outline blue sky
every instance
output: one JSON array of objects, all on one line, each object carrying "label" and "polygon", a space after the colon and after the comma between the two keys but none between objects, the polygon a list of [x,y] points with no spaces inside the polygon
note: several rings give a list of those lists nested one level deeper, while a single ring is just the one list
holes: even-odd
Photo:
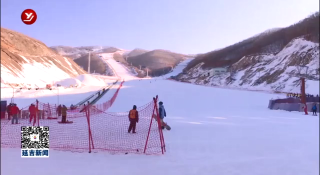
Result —
[{"label": "blue sky", "polygon": [[[82,46],[95,45],[112,46],[130,50],[136,48],[141,48],[149,50],[162,49],[188,54],[203,53],[228,46],[271,28],[285,27],[301,20],[314,12],[319,11],[319,0],[1,0],[1,27],[12,29],[37,39],[49,46],[59,45],[74,46]],[[23,10],[28,8],[35,10],[38,16],[37,22],[30,26],[23,24],[20,17]]]}]

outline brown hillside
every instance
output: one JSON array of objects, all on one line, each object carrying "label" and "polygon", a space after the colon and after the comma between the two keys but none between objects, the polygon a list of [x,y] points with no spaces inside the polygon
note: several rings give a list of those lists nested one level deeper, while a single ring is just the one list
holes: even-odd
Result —
[{"label": "brown hillside", "polygon": [[[46,64],[53,64],[71,76],[76,76],[86,72],[78,66],[73,60],[69,58],[65,58],[61,56],[49,48],[43,43],[37,40],[22,34],[5,28],[1,28],[1,65],[9,69],[12,74],[16,75],[22,68],[22,64],[30,62],[30,63],[35,62]],[[24,56],[27,60],[25,60],[20,56]]]},{"label": "brown hillside", "polygon": [[186,56],[182,54],[173,53],[165,50],[154,50],[149,52],[148,52],[135,56],[130,57],[130,55],[127,59],[127,62],[138,68],[140,68],[140,64],[142,69],[148,68],[149,70],[149,75],[152,76],[159,76],[169,72],[172,69],[170,68],[176,66],[179,62],[183,61],[187,56]]},{"label": "brown hillside", "polygon": [[[90,72],[93,73],[93,72],[98,73],[103,75],[107,75],[111,76],[113,75],[111,70],[105,62],[101,60],[97,54],[91,54],[90,59]],[[88,71],[88,60],[89,56],[87,53],[86,55],[82,56],[79,58],[74,60],[74,62],[78,64],[80,66],[86,71]]]}]

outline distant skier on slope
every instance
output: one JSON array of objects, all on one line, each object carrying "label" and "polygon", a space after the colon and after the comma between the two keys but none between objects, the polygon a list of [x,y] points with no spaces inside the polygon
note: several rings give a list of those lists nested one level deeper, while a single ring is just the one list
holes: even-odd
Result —
[{"label": "distant skier on slope", "polygon": [[316,117],[317,113],[317,107],[316,102],[312,108],[313,115],[315,115]]},{"label": "distant skier on slope", "polygon": [[137,110],[135,109],[137,108],[136,105],[134,105],[132,110],[129,111],[129,115],[128,116],[130,123],[128,130],[128,133],[130,133],[132,129],[133,132],[131,133],[136,133],[135,128],[136,130],[136,123],[138,123],[139,119],[139,115]]},{"label": "distant skier on slope", "polygon": [[305,103],[304,106],[302,107],[303,111],[304,109],[305,115],[308,115],[308,111],[307,106]]}]

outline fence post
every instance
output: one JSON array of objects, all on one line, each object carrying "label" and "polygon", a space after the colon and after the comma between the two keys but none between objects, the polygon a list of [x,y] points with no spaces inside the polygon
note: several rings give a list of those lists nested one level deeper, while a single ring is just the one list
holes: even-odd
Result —
[{"label": "fence post", "polygon": [[166,152],[165,147],[165,146],[163,134],[161,126],[159,113],[157,103],[158,99],[158,95],[157,94],[155,102],[156,108],[157,117],[158,123],[159,132],[160,136],[160,140],[161,144],[162,153],[163,155],[165,150]]},{"label": "fence post", "polygon": [[89,141],[88,139],[89,147],[89,153],[91,153],[91,149],[90,136],[91,138],[90,133],[89,119],[88,110],[88,106],[84,105],[85,107],[85,111],[88,125],[88,131]]},{"label": "fence post", "polygon": [[89,153],[91,153],[91,145],[93,150],[94,149],[94,145],[93,142],[91,129],[90,124],[90,105],[86,105],[88,106],[85,106],[86,118],[87,116],[88,129],[89,141],[88,139],[89,143]]},{"label": "fence post", "polygon": [[[149,137],[152,124],[154,112],[155,112],[156,105],[154,105],[154,108],[152,114],[150,123],[147,137],[144,150],[144,153],[146,153],[146,150],[148,142]],[[155,102],[155,98],[153,98],[154,103]]]},{"label": "fence post", "polygon": [[92,135],[91,126],[90,119],[91,111],[90,113],[91,107],[91,105],[89,105],[88,108],[88,114],[89,128],[90,139],[91,137],[90,141],[91,139],[92,149],[94,149],[94,147]]},{"label": "fence post", "polygon": [[49,103],[48,104],[48,115],[47,119],[48,117],[52,118],[51,113],[51,107]]},{"label": "fence post", "polygon": [[[39,103],[37,99],[36,101],[36,107],[37,105],[36,109],[37,107],[36,118],[34,120],[37,120],[38,124],[38,126],[40,126],[39,123],[39,117],[38,113],[39,109],[38,111],[39,107],[38,109],[39,105],[38,106]],[[35,121],[34,122],[33,126],[36,122],[37,121]]]}]

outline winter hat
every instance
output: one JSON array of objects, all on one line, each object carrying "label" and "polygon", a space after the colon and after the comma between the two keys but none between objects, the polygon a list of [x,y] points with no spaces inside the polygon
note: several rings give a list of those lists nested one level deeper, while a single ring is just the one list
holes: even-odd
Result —
[{"label": "winter hat", "polygon": [[163,102],[161,101],[160,100],[159,105],[163,105]]},{"label": "winter hat", "polygon": [[133,109],[136,109],[137,108],[135,104],[133,107]]}]

